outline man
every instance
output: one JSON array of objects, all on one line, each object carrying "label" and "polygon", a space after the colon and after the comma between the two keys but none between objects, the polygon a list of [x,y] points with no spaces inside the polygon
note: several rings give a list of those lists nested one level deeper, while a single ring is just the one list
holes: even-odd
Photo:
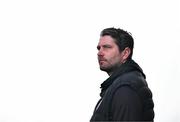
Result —
[{"label": "man", "polygon": [[101,84],[101,92],[100,94],[101,98],[96,106],[93,114],[90,121],[92,122],[99,121],[138,121],[146,121],[153,122],[154,116],[154,104],[152,98],[152,94],[149,88],[145,79],[145,75],[140,67],[136,62],[132,60],[133,49],[134,43],[132,36],[127,32],[121,29],[112,28],[108,28],[101,31],[100,39],[97,47],[98,51],[98,57],[99,65],[101,70],[107,72],[110,77]]}]

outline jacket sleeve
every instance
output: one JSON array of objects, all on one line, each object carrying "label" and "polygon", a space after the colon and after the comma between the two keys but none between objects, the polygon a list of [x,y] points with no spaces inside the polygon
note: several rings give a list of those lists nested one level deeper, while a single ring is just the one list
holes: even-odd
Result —
[{"label": "jacket sleeve", "polygon": [[135,91],[128,86],[124,86],[119,88],[118,89],[115,93],[112,100],[112,108],[111,106],[112,117],[113,121],[135,121],[139,120],[139,122],[142,118],[142,104],[139,97]]}]

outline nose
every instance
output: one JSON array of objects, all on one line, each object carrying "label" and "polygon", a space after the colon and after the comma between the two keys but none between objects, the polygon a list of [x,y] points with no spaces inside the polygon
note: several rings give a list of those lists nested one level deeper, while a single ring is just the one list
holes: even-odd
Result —
[{"label": "nose", "polygon": [[103,56],[104,54],[102,50],[103,49],[99,49],[98,53],[96,54],[99,56]]}]

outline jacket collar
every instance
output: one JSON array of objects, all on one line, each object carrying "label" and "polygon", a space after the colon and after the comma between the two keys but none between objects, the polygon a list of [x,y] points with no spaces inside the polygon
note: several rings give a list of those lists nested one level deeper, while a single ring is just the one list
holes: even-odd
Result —
[{"label": "jacket collar", "polygon": [[145,74],[144,74],[142,69],[141,68],[135,61],[131,59],[132,60],[128,60],[120,66],[117,70],[113,72],[111,76],[102,83],[100,89],[101,87],[101,91],[100,95],[101,97],[103,96],[106,89],[112,84],[115,79],[125,73],[127,73],[133,71],[139,71],[144,77],[145,78],[146,78]]}]

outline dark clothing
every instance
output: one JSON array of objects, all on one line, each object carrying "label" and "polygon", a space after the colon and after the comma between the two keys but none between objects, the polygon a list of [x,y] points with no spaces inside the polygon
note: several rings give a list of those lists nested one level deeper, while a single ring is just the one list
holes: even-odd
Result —
[{"label": "dark clothing", "polygon": [[135,91],[134,93],[134,89],[133,91],[129,86],[125,86],[117,90],[113,97],[112,101],[112,105],[111,110],[113,112],[112,114],[112,118],[116,120],[132,120],[130,119],[137,120],[141,120],[142,112],[142,105],[139,97]]},{"label": "dark clothing", "polygon": [[153,122],[154,116],[154,110],[153,112],[154,104],[152,98],[152,94],[149,88],[145,79],[145,75],[140,67],[132,60],[128,60],[123,64],[105,81],[101,84],[101,95],[100,93],[101,98],[97,104],[94,111],[93,115],[90,121],[92,122],[99,121],[148,121]]}]

